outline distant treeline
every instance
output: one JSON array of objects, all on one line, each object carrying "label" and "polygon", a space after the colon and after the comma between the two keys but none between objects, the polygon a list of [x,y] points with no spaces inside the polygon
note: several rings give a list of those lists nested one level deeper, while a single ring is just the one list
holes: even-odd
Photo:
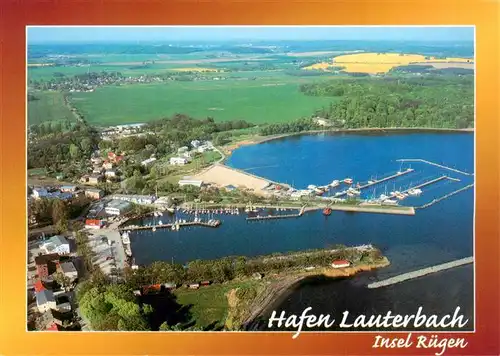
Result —
[{"label": "distant treeline", "polygon": [[431,65],[410,65],[406,66],[401,66],[393,68],[388,73],[419,73],[437,75],[474,75],[474,69],[464,68],[448,67],[450,68],[436,68]]},{"label": "distant treeline", "polygon": [[472,76],[456,77],[427,76],[416,78],[392,78],[388,77],[376,80],[357,79],[306,84],[300,85],[300,91],[307,95],[320,96],[340,97],[339,101],[332,102],[329,107],[317,111],[315,115],[341,123],[343,128],[386,127],[424,127],[447,128],[463,128],[474,127],[474,80]]},{"label": "distant treeline", "polygon": [[260,134],[265,136],[272,135],[276,135],[306,131],[316,130],[322,128],[311,118],[302,118],[291,122],[271,124],[264,126],[260,129]]},{"label": "distant treeline", "polygon": [[[333,75],[333,73],[331,72],[319,70],[288,70],[284,72],[284,73],[291,76],[302,77],[323,76]],[[334,70],[333,67],[332,70]]]}]

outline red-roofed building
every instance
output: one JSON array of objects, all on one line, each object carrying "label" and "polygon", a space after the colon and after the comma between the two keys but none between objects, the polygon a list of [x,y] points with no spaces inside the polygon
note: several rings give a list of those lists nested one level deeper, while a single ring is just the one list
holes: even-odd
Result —
[{"label": "red-roofed building", "polygon": [[117,155],[113,152],[109,152],[108,154],[108,158],[110,162],[118,163],[122,161],[124,158],[124,156],[122,155]]},{"label": "red-roofed building", "polygon": [[89,229],[99,229],[103,227],[103,221],[98,219],[87,219],[85,223],[85,227]]},{"label": "red-roofed building", "polygon": [[347,260],[337,260],[333,261],[332,264],[331,264],[333,268],[343,268],[348,267],[350,266],[350,262]]},{"label": "red-roofed building", "polygon": [[34,286],[35,292],[37,292],[37,293],[42,291],[46,289],[42,282],[39,280],[37,280]]}]

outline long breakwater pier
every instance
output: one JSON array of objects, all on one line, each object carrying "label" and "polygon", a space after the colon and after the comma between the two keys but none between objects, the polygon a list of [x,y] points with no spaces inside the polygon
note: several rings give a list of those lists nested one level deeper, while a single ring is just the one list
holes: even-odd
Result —
[{"label": "long breakwater pier", "polygon": [[303,206],[299,211],[298,213],[294,214],[290,214],[270,215],[263,216],[247,217],[246,220],[249,221],[268,220],[272,220],[290,218],[297,218],[302,216],[306,210],[306,206]]},{"label": "long breakwater pier", "polygon": [[416,209],[423,209],[431,206],[439,202],[452,196],[468,189],[469,189],[474,186],[474,184],[470,184],[457,190],[447,194],[439,198],[435,199],[430,202],[419,207],[414,208]]},{"label": "long breakwater pier", "polygon": [[419,162],[428,164],[434,166],[444,169],[448,170],[465,175],[470,176],[474,175],[471,173],[469,173],[453,168],[443,165],[432,162],[422,159],[399,159],[396,161],[401,162]]},{"label": "long breakwater pier", "polygon": [[385,280],[372,283],[366,286],[371,289],[383,287],[399,283],[434,273],[446,270],[468,264],[473,263],[473,256],[465,258],[430,267],[425,268],[415,271],[399,275]]}]

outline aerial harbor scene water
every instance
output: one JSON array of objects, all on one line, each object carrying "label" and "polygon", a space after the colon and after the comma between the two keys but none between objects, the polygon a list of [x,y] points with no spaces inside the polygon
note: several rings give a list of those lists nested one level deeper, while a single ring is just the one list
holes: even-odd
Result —
[{"label": "aerial harbor scene water", "polygon": [[[392,313],[409,315],[422,305],[428,314],[448,314],[458,306],[470,321],[465,329],[473,331],[474,291],[473,269],[474,231],[474,52],[467,28],[456,28],[455,42],[403,43],[395,41],[337,41],[261,40],[256,43],[207,41],[179,43],[112,44],[105,52],[99,44],[61,45],[39,40],[61,34],[34,28],[28,63],[28,202],[28,252],[29,330],[269,330],[267,321],[272,311],[283,310],[296,315],[309,306],[318,314],[340,315],[347,310],[353,315]],[[242,34],[258,39],[251,28],[241,28]],[[112,102],[120,103],[111,112],[106,104]],[[155,99],[163,95],[173,102]]]}]

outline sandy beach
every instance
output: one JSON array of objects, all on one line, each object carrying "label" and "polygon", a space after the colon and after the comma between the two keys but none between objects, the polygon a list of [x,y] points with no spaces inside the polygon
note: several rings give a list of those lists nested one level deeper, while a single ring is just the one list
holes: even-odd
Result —
[{"label": "sandy beach", "polygon": [[268,186],[271,181],[237,170],[218,164],[217,164],[193,177],[194,179],[198,179],[204,182],[214,184],[220,187],[224,187],[228,185],[232,185],[239,188],[247,188],[252,190],[257,194],[267,194],[263,189]]}]

